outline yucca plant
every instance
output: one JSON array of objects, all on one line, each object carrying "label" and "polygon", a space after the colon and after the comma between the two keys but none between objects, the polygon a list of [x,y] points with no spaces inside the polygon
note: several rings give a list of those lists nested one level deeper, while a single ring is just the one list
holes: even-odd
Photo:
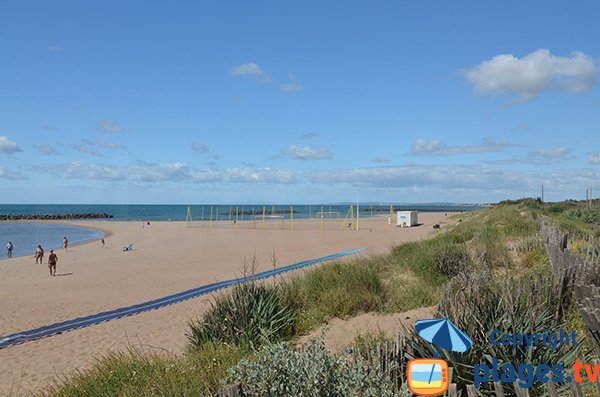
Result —
[{"label": "yucca plant", "polygon": [[211,308],[201,320],[192,321],[189,325],[190,331],[187,336],[191,346],[200,346],[206,342],[220,342],[241,345],[246,345],[253,348],[267,342],[278,341],[290,337],[296,316],[296,310],[285,302],[282,298],[278,287],[267,286],[256,283],[250,282],[234,286],[230,293],[217,297]]}]

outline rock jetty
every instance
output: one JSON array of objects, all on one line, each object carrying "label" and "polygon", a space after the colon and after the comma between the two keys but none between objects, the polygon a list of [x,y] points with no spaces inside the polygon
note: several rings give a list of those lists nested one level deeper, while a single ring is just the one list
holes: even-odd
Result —
[{"label": "rock jetty", "polygon": [[88,219],[104,219],[113,218],[113,215],[105,213],[70,213],[66,214],[0,214],[0,221],[27,220],[65,220]]}]

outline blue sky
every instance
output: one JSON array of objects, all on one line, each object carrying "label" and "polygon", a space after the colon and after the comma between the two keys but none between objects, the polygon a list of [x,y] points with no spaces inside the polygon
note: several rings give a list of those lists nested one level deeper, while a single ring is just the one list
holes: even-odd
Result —
[{"label": "blue sky", "polygon": [[600,95],[597,82],[600,65],[600,6],[597,2],[519,1],[489,2],[474,1],[296,2],[139,2],[24,1],[0,3],[0,203],[308,203],[350,201],[411,202],[484,202],[539,195],[543,182],[547,199],[584,198],[588,186],[600,194]]}]

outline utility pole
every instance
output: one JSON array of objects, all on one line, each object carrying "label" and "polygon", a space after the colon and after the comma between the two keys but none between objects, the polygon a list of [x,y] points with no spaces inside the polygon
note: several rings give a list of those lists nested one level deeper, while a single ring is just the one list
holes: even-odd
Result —
[{"label": "utility pole", "polygon": [[541,190],[541,202],[544,203],[544,186],[542,183]]}]

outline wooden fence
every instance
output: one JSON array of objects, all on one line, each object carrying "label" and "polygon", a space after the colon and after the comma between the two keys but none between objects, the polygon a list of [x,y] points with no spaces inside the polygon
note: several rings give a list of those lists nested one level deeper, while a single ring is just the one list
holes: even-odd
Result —
[{"label": "wooden fence", "polygon": [[540,217],[541,232],[545,240],[545,246],[554,274],[572,284],[580,313],[588,331],[596,343],[596,346],[600,351],[600,240],[589,236],[561,231],[552,221],[545,217]]}]

